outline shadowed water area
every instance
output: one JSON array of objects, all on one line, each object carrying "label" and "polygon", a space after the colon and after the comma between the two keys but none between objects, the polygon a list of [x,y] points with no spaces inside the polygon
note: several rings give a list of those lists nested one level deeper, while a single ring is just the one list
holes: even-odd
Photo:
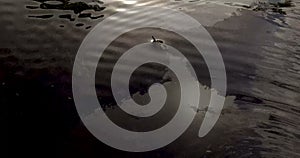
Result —
[{"label": "shadowed water area", "polygon": [[[200,157],[204,158],[213,157],[300,157],[300,45],[300,1],[285,1],[219,0],[156,0],[152,1],[112,0],[101,1],[95,0],[49,0],[0,0],[0,20],[1,24],[0,35],[0,105],[4,108],[1,115],[5,117],[6,138],[9,157],[24,155],[29,156],[72,157],[143,157]],[[83,39],[95,25],[112,14],[119,12],[129,14],[127,9],[139,6],[152,6],[169,7],[185,13],[196,19],[208,30],[218,46],[223,58],[227,75],[227,91],[225,104],[218,122],[209,134],[202,138],[196,136],[207,108],[207,100],[203,100],[203,108],[191,107],[198,113],[188,130],[174,142],[160,149],[144,153],[132,153],[120,151],[109,147],[97,140],[83,125],[77,113],[72,96],[72,69],[77,51]],[[150,118],[139,118],[126,114],[117,106],[112,94],[110,80],[112,70],[119,57],[127,50],[140,43],[150,42],[153,36],[174,47],[184,54],[191,63],[202,86],[201,97],[207,99],[210,95],[211,78],[205,62],[191,43],[176,33],[156,28],[142,28],[125,33],[113,41],[106,49],[99,61],[96,76],[96,89],[99,101],[109,118],[121,127],[134,131],[148,131],[161,127],[172,118],[178,107],[180,92],[179,83],[173,72],[163,65],[152,63],[144,64],[135,71],[130,80],[130,92],[137,103],[143,105],[151,101],[146,91],[154,83],[163,83],[168,93],[166,104],[160,112]],[[148,17],[143,17],[139,22],[146,22]],[[122,29],[121,25],[109,29]]]}]

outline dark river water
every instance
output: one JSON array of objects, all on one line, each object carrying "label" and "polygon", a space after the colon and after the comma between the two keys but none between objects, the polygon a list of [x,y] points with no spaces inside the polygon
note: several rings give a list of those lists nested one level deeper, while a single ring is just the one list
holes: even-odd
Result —
[{"label": "dark river water", "polygon": [[[42,0],[0,0],[0,95],[1,115],[5,117],[4,121],[6,154],[10,157],[19,156],[60,157],[183,157],[191,158],[196,157],[206,158],[211,157],[272,157],[276,158],[283,157],[295,158],[300,156],[300,7],[300,2],[295,0],[292,5],[288,4],[277,6],[266,1],[259,3],[249,0],[155,0],[151,1],[145,0],[138,1],[130,0],[107,0],[103,1],[91,0],[54,0],[50,1]],[[128,9],[137,6],[149,6],[172,7],[189,15],[199,21],[208,31],[215,41],[223,57],[227,76],[227,90],[225,104],[218,122],[209,134],[202,138],[196,136],[206,109],[196,109],[197,113],[196,117],[189,129],[174,142],[160,149],[143,153],[130,153],[111,148],[94,137],[86,128],[81,121],[77,113],[72,94],[72,72],[74,60],[81,42],[93,27],[107,17],[117,12],[127,14]],[[195,54],[195,48],[188,42],[173,32],[152,28],[142,28],[124,34],[111,43],[104,53],[99,62],[96,74],[96,89],[99,101],[111,120],[123,127],[132,130],[140,131],[151,130],[164,125],[172,118],[178,99],[178,87],[175,76],[163,66],[158,64],[145,64],[136,71],[130,81],[130,91],[137,102],[141,104],[148,102],[147,89],[150,85],[156,82],[162,83],[166,86],[170,96],[167,100],[168,107],[164,108],[157,116],[146,119],[138,119],[122,113],[113,99],[110,84],[110,75],[114,64],[123,52],[137,44],[150,41],[152,34],[163,40],[166,44],[174,46],[184,54],[191,62],[203,87],[208,91],[211,83],[207,67],[201,56]],[[165,78],[166,74],[170,73],[169,78]]]}]

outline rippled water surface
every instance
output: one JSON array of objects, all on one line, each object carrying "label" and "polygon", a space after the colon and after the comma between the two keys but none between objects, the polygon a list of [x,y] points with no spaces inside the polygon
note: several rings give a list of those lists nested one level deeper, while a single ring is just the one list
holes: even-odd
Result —
[{"label": "rippled water surface", "polygon": [[[145,0],[138,1],[130,0],[107,0],[103,1],[93,0],[47,0],[0,0],[0,105],[5,109],[1,114],[6,117],[8,152],[8,156],[25,155],[69,157],[204,157],[300,157],[300,10],[300,2],[295,0],[291,5],[276,6],[277,1],[273,1],[231,0],[155,0],[151,1]],[[95,25],[114,13],[119,12],[130,15],[129,8],[139,6],[152,6],[169,7],[188,14],[200,22],[212,36],[219,48],[224,60],[227,76],[227,91],[226,102],[220,118],[211,132],[203,138],[198,138],[197,133],[206,109],[195,109],[197,113],[196,117],[190,128],[176,141],[165,147],[154,151],[143,153],[129,153],[113,149],[103,144],[90,134],[81,122],[77,114],[72,96],[72,69],[76,53],[83,39]],[[207,67],[201,56],[197,55],[195,47],[177,34],[166,30],[150,28],[143,28],[128,32],[117,38],[106,50],[98,65],[96,76],[96,88],[99,101],[113,121],[131,130],[142,131],[154,129],[167,123],[172,117],[178,101],[178,85],[175,75],[160,64],[145,64],[136,71],[130,81],[130,90],[137,103],[144,104],[148,102],[147,89],[150,85],[156,82],[163,83],[170,93],[165,108],[154,117],[143,119],[138,119],[125,114],[117,107],[112,95],[110,84],[110,74],[114,64],[123,52],[137,44],[151,41],[151,35],[163,40],[166,44],[174,46],[186,56],[194,67],[203,89],[209,93],[210,79]],[[122,29],[121,25],[110,29]],[[146,17],[139,22],[147,21]]]}]

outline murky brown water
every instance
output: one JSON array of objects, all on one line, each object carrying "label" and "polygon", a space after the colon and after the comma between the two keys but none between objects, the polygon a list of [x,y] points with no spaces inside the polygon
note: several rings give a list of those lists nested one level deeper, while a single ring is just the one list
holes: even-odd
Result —
[{"label": "murky brown water", "polygon": [[[260,3],[263,9],[255,9],[258,5],[253,5],[252,1],[208,1],[204,0],[194,1],[171,1],[167,0],[157,1],[139,1],[135,3],[128,1],[75,1],[61,0],[55,1],[33,0],[21,0],[17,1],[1,0],[0,5],[1,36],[0,41],[0,105],[5,109],[1,114],[6,117],[8,152],[8,156],[25,155],[68,157],[190,157],[300,157],[300,151],[300,81],[300,10],[298,1],[292,1],[295,6],[280,8],[284,13]],[[71,78],[74,59],[81,42],[90,30],[99,22],[115,12],[126,12],[128,8],[140,5],[173,6],[179,5],[177,9],[189,14],[204,25],[216,42],[222,54],[227,72],[228,86],[226,103],[221,116],[213,130],[205,138],[198,138],[197,134],[205,110],[199,110],[195,120],[189,129],[178,140],[163,148],[155,151],[144,153],[131,153],[115,150],[101,143],[89,133],[81,122],[76,111],[72,96]],[[170,119],[175,106],[178,90],[175,77],[164,78],[166,71],[165,67],[153,64],[145,65],[137,71],[131,81],[131,91],[137,102],[142,104],[150,99],[144,94],[149,86],[155,82],[162,82],[172,92],[168,102],[168,106],[155,117],[147,119],[138,119],[122,114],[115,105],[110,88],[110,72],[114,64],[123,51],[138,43],[149,41],[153,34],[162,39],[169,45],[176,45],[192,63],[198,73],[199,81],[204,85],[210,86],[210,79],[207,68],[201,57],[195,57],[194,47],[173,33],[156,29],[146,28],[130,32],[118,38],[107,50],[99,65],[96,80],[96,87],[100,101],[113,121],[132,130],[147,130],[161,126]],[[152,122],[156,122],[151,126],[146,126]],[[136,125],[128,125],[128,122]]]}]

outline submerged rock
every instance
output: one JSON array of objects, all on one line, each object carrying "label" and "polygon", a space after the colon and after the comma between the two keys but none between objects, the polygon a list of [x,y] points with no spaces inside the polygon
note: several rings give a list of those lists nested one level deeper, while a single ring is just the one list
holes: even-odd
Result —
[{"label": "submerged rock", "polygon": [[51,9],[68,10],[72,10],[76,14],[80,13],[85,10],[90,10],[99,11],[104,10],[105,7],[101,7],[98,5],[90,5],[84,2],[75,2],[73,3],[67,2],[61,4],[43,3],[40,6],[41,9]]},{"label": "submerged rock", "polygon": [[294,6],[291,0],[270,0],[266,2],[262,2],[260,1],[258,2],[253,4],[254,7],[253,8],[254,11],[269,11],[269,10],[275,13],[283,14],[287,14],[286,13],[282,8],[287,7],[292,7]]},{"label": "submerged rock", "polygon": [[[89,3],[81,1],[76,2],[72,2],[69,0],[32,0],[39,3],[39,5],[35,5],[26,6],[27,9],[34,10],[42,9],[47,10],[61,10],[62,12],[67,11],[72,11],[75,13],[62,13],[61,15],[57,16],[62,19],[67,19],[70,21],[75,21],[77,17],[78,18],[88,18],[92,20],[98,19],[103,17],[105,16],[102,14],[98,14],[106,8],[102,5],[104,4],[102,1],[98,0]],[[33,18],[44,19],[48,19],[54,16],[55,13],[47,15],[39,15],[41,14],[34,15],[30,15],[27,17]],[[61,26],[62,25],[58,26],[61,27]]]}]

